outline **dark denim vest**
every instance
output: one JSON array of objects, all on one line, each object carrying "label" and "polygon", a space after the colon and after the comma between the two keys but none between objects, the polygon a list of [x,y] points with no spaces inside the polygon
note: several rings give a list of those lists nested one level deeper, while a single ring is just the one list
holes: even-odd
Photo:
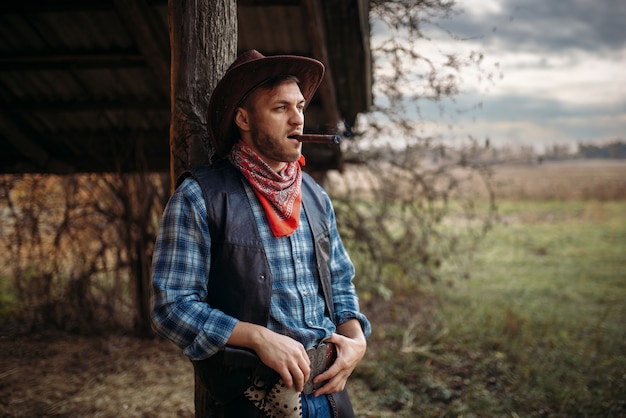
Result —
[{"label": "dark denim vest", "polygon": [[[266,326],[269,318],[270,300],[273,280],[266,254],[243,183],[247,179],[227,160],[220,160],[209,166],[202,166],[182,174],[177,182],[179,186],[186,177],[193,177],[201,186],[207,209],[207,219],[211,240],[211,267],[208,282],[208,296],[206,301],[213,307],[240,320]],[[330,255],[329,231],[327,222],[328,218],[325,201],[315,181],[307,174],[303,172],[302,191],[302,201],[315,243],[314,245],[318,271],[325,299],[327,312],[334,322],[330,273],[328,266]]]}]

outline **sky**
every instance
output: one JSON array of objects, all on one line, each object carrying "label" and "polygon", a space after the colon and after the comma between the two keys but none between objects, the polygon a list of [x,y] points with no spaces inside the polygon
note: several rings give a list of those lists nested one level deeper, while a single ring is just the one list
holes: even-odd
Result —
[{"label": "sky", "polygon": [[[607,143],[618,139],[626,140],[626,0],[459,0],[457,3],[462,13],[439,23],[443,27],[459,35],[463,40],[454,40],[433,28],[428,32],[432,39],[421,47],[443,51],[464,53],[478,51],[484,54],[482,81],[472,76],[463,77],[462,94],[456,97],[454,106],[473,110],[441,118],[440,123],[454,126],[454,136],[466,132],[477,138],[488,138],[493,145],[510,144],[529,146],[539,150],[558,144],[571,144],[574,150],[578,143]],[[493,73],[493,79],[487,83],[484,77],[485,73]]]}]

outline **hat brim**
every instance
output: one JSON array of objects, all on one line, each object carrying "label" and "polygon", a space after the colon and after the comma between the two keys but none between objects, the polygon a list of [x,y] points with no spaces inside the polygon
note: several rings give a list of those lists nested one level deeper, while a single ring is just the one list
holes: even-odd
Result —
[{"label": "hat brim", "polygon": [[299,80],[299,86],[305,100],[305,108],[309,103],[322,81],[325,69],[323,64],[317,60],[306,57],[283,55],[265,57],[244,63],[229,70],[216,86],[209,101],[208,112],[209,131],[212,143],[218,156],[223,157],[228,154],[235,140],[234,113],[241,100],[251,91],[269,78],[281,75],[293,75]]}]

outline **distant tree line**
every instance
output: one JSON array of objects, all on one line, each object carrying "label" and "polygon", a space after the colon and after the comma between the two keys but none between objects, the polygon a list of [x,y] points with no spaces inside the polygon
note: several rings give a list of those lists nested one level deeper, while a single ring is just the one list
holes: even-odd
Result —
[{"label": "distant tree line", "polygon": [[[556,144],[546,149],[538,158],[538,162],[577,159],[626,159],[626,142],[618,140],[603,145],[578,143],[577,150],[566,144]],[[522,147],[518,150],[512,150],[509,148],[504,148],[508,151],[509,160],[512,160],[511,155],[515,156],[518,160],[524,155],[528,161],[534,160],[536,154],[532,147]],[[500,155],[506,155],[506,153],[500,152]]]},{"label": "distant tree line", "polygon": [[578,145],[578,154],[581,158],[600,159],[622,159],[626,158],[626,142],[621,141],[617,141],[605,145],[581,144]]}]

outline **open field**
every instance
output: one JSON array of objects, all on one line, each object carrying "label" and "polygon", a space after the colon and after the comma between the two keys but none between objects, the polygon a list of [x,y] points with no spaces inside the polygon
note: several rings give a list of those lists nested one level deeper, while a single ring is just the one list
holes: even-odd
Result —
[{"label": "open field", "polygon": [[[501,203],[506,222],[491,231],[474,258],[469,279],[436,285],[423,297],[410,296],[416,305],[425,302],[426,306],[413,309],[396,305],[391,308],[397,317],[378,327],[370,345],[375,356],[356,372],[367,384],[358,389],[371,395],[363,398],[371,417],[455,416],[486,417],[626,417],[626,332],[626,202],[564,202],[508,201]],[[391,411],[375,408],[382,398]],[[387,376],[381,375],[379,367],[387,368]],[[378,311],[377,320],[381,320],[383,311]],[[431,309],[434,300],[438,304],[436,309]]]},{"label": "open field", "polygon": [[[451,279],[409,292],[397,292],[391,301],[373,300],[364,303],[363,309],[371,317],[374,330],[366,358],[356,371],[350,388],[358,417],[626,417],[626,215],[626,162],[595,161],[497,168],[500,222],[488,235],[473,258],[468,280],[456,280],[457,266],[444,266]],[[125,416],[158,417],[193,416],[193,380],[191,364],[170,344],[159,340],[144,340],[118,335],[90,337],[48,333],[42,335],[0,336],[0,416],[114,417]]]},{"label": "open field", "polygon": [[567,160],[562,161],[531,165],[508,165],[496,166],[494,176],[496,193],[499,198],[507,199],[558,200],[626,200],[626,160]]}]

